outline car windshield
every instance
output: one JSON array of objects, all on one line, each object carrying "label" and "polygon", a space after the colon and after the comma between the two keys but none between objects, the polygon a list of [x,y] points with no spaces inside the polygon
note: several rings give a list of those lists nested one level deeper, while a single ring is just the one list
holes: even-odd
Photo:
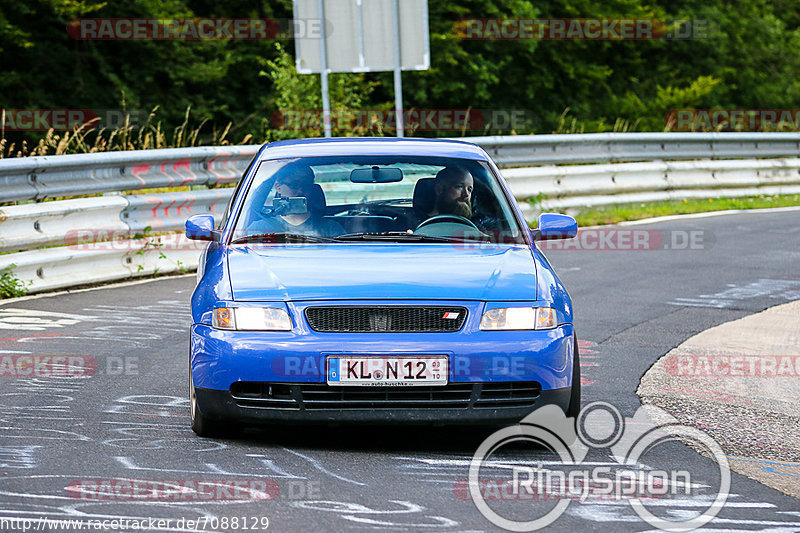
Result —
[{"label": "car windshield", "polygon": [[363,242],[367,241],[432,242],[470,241],[492,243],[524,243],[523,233],[496,177],[486,162],[453,158],[393,156],[338,156],[271,160],[261,162],[250,186],[235,226],[232,242]]}]

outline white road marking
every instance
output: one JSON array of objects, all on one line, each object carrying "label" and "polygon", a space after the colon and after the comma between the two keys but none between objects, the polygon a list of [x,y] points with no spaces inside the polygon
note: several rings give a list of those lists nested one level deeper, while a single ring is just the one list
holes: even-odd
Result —
[{"label": "white road marking", "polygon": [[398,522],[394,522],[378,520],[362,516],[342,515],[342,519],[364,524],[385,527],[407,528],[414,527],[457,527],[459,523],[449,518],[438,516],[425,516],[424,518],[432,519],[438,522],[434,524],[414,522],[415,523]]},{"label": "white road marking", "polygon": [[420,523],[412,522],[399,522],[384,520],[363,516],[368,515],[376,516],[387,515],[394,517],[412,518],[412,515],[424,512],[425,508],[412,502],[391,500],[388,502],[404,507],[400,509],[388,510],[373,509],[361,504],[349,502],[341,502],[326,500],[320,501],[306,501],[294,502],[290,505],[296,508],[330,512],[337,513],[343,519],[382,528],[391,527],[406,529],[413,527],[454,527],[460,525],[455,520],[440,516],[424,516],[425,519],[432,519],[437,523],[424,522]]},{"label": "white road marking", "polygon": [[794,300],[800,298],[800,281],[794,280],[761,279],[743,286],[735,286],[713,294],[703,295],[696,297],[678,297],[666,303],[673,305],[701,307],[722,308],[730,307],[738,301],[754,298],[762,297],[779,298],[787,300]]},{"label": "white road marking", "polygon": [[0,468],[36,468],[37,464],[34,458],[34,454],[36,450],[43,447],[38,445],[28,446],[12,446],[0,445]]},{"label": "white road marking", "polygon": [[361,486],[366,486],[366,484],[347,478],[338,475],[324,468],[318,461],[313,458],[307,456],[298,452],[286,448],[282,448],[286,451],[304,459],[312,464],[316,468],[322,472],[335,478],[346,482]]},{"label": "white road marking", "polygon": [[246,473],[232,472],[224,469],[213,463],[204,463],[205,470],[197,470],[169,469],[161,467],[147,467],[136,465],[130,457],[119,456],[112,458],[118,461],[121,465],[130,470],[164,472],[179,473],[183,474],[187,473],[191,474],[214,475],[224,475],[248,477],[259,477],[263,478],[264,472],[250,473]]},{"label": "white road marking", "polygon": [[0,308],[0,329],[7,329],[33,331],[44,331],[53,328],[60,328],[77,324],[83,321],[94,320],[98,317],[92,316],[25,309],[15,308]]},{"label": "white road marking", "polygon": [[267,456],[258,454],[247,454],[248,457],[252,457],[256,458],[266,467],[277,475],[276,477],[286,478],[291,479],[307,479],[306,477],[294,475],[287,472],[283,469],[276,465],[272,459],[267,458]]},{"label": "white road marking", "polygon": [[[91,441],[90,437],[74,432],[61,430],[38,428],[32,428],[26,427],[22,428],[14,427],[0,427],[3,432],[3,439],[24,439],[29,440],[33,439],[56,440],[64,440],[69,437],[70,440]],[[22,434],[17,435],[9,434],[13,432],[18,432]],[[40,432],[45,435],[36,434]],[[45,436],[51,434],[53,436]],[[57,420],[63,420],[59,418]]]}]

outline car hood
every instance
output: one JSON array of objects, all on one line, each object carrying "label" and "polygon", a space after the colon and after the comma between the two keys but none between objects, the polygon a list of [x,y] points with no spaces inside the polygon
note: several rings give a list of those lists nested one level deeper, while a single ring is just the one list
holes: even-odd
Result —
[{"label": "car hood", "polygon": [[249,301],[403,299],[482,300],[487,301],[536,300],[536,266],[530,249],[524,245],[380,244],[347,243],[318,245],[254,245],[236,246],[230,249],[228,263],[234,300]]}]

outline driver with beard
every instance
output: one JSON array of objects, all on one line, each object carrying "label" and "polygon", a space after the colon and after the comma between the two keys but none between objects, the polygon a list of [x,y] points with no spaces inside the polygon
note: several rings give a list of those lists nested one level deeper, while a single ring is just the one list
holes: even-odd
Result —
[{"label": "driver with beard", "polygon": [[472,215],[472,207],[471,203],[474,186],[474,180],[470,173],[465,169],[457,167],[446,167],[437,173],[434,183],[434,191],[436,196],[433,210],[429,213],[429,217],[445,214],[455,215],[470,219]]},{"label": "driver with beard", "polygon": [[433,187],[435,197],[433,207],[423,220],[439,215],[453,215],[465,218],[475,224],[481,235],[486,236],[483,232],[494,234],[498,241],[505,228],[500,219],[490,211],[486,213],[486,206],[481,212],[473,211],[473,207],[475,180],[467,169],[457,166],[448,166],[439,171],[435,177]]}]

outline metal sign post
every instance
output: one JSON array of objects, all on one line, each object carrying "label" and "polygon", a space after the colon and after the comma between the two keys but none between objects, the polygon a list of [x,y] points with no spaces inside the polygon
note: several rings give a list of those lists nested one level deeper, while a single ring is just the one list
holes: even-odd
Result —
[{"label": "metal sign post", "polygon": [[395,61],[394,72],[394,83],[396,114],[396,136],[400,138],[404,137],[403,101],[402,92],[401,61],[400,15],[399,11],[398,0],[392,0],[394,48],[394,57]]},{"label": "metal sign post", "polygon": [[321,67],[320,71],[321,75],[322,108],[323,114],[324,137],[332,137],[328,81],[327,58],[327,44],[325,22],[324,0],[318,0],[318,8],[320,15],[321,24],[320,52],[320,57]]},{"label": "metal sign post", "polygon": [[[330,104],[328,93],[328,74],[332,72],[353,72],[392,71],[394,75],[395,100],[398,138],[404,136],[404,121],[401,70],[427,70],[430,65],[427,0],[293,0],[295,27],[296,66],[299,74],[321,73],[323,116],[326,136],[331,136]],[[301,29],[309,27],[308,21],[319,21],[321,29],[320,35],[311,35]]]}]

